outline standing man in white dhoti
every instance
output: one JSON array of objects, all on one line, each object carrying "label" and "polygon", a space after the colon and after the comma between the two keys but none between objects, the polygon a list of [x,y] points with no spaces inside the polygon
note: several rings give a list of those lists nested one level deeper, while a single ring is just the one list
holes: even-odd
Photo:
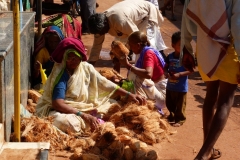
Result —
[{"label": "standing man in white dhoti", "polygon": [[238,57],[240,56],[240,23],[239,19],[240,15],[240,1],[238,0],[191,0],[185,0],[185,5],[183,13],[181,32],[182,34],[182,38],[181,42],[183,54],[182,64],[189,70],[193,70],[195,66],[193,56],[191,56],[192,50],[191,44],[192,36],[197,36],[197,59],[199,72],[204,82],[206,82],[207,90],[203,106],[202,114],[203,122],[204,142],[199,152],[195,158],[195,160],[207,160],[211,155],[211,159],[216,159],[221,157],[221,151],[213,148],[224,128],[226,123],[233,103],[235,91],[240,81],[240,65]]},{"label": "standing man in white dhoti", "polygon": [[[105,38],[105,34],[108,33],[113,36],[118,40],[123,41],[121,42],[126,42],[129,35],[135,31],[143,31],[146,33],[147,28],[153,26],[159,27],[162,23],[164,19],[158,9],[151,3],[147,1],[143,1],[139,2],[139,1],[124,1],[117,3],[102,13],[97,13],[89,17],[88,23],[90,32],[94,35],[94,39],[93,46],[91,50],[90,55],[88,62],[94,65],[99,58],[100,52]],[[161,36],[161,41],[157,41],[162,46],[158,49],[163,51],[166,47]],[[120,66],[118,62],[119,67],[114,68],[118,71],[120,71]]]}]

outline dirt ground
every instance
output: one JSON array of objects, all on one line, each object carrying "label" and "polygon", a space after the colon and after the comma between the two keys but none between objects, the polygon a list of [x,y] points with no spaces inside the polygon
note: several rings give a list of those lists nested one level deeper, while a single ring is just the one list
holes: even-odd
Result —
[{"label": "dirt ground", "polygon": [[[187,106],[186,111],[187,119],[186,123],[182,126],[178,128],[171,127],[171,129],[178,132],[170,137],[170,141],[165,140],[153,146],[157,149],[160,160],[190,160],[194,159],[194,158],[201,147],[203,139],[202,123],[201,110],[204,100],[205,94],[205,85],[200,76],[198,72],[196,72],[189,76],[189,90],[187,98]],[[235,100],[228,120],[226,126],[216,144],[215,148],[219,148],[222,152],[222,156],[219,160],[240,160],[240,116],[240,92],[236,91]],[[170,42],[172,33],[180,30],[182,8],[183,8],[182,4],[177,0],[176,3],[175,9],[177,21],[173,22],[169,20],[171,17],[170,11],[166,11],[166,15],[165,20],[161,27],[161,32],[164,40],[169,49],[165,50],[165,53],[168,53],[172,51]],[[64,160],[69,159],[71,153],[64,151],[58,152],[49,152],[49,160]],[[120,0],[97,0],[100,6],[97,8],[97,12],[101,12],[105,10]],[[90,50],[92,45],[93,39],[93,35],[83,35],[82,39],[87,49]],[[100,69],[102,67],[112,67],[111,61],[101,60],[96,63],[96,69]],[[103,49],[109,50],[113,37],[107,35],[104,42]],[[121,67],[121,73],[124,77],[126,74],[126,69]],[[166,108],[164,110],[168,115]],[[163,4],[163,0],[159,1]],[[77,18],[81,21],[80,17]],[[194,41],[192,45],[195,45]]]},{"label": "dirt ground", "polygon": [[[165,140],[153,146],[158,150],[158,153],[160,160],[190,160],[194,159],[194,158],[201,147],[203,139],[202,123],[201,110],[204,100],[205,94],[205,85],[200,76],[198,72],[196,72],[189,76],[189,90],[187,100],[187,106],[186,110],[187,120],[182,127],[176,128],[172,127],[172,130],[176,130],[178,132],[171,136],[169,141]],[[215,148],[221,148],[222,154],[221,160],[240,160],[240,133],[240,92],[236,91],[235,100],[226,126],[216,144]],[[171,15],[170,11],[166,11],[166,17],[164,17],[165,20],[161,27],[161,32],[164,40],[166,44],[169,48],[164,53],[168,53],[172,51],[171,46],[171,37],[172,33],[180,30],[182,11],[183,6],[180,1],[176,1],[175,12],[177,21],[170,21]],[[101,12],[108,8],[120,0],[97,0],[100,6],[97,8],[97,12]],[[82,36],[82,39],[89,51],[92,45],[93,35],[88,35],[86,36]],[[111,61],[99,60],[96,65],[96,69],[100,69],[102,67],[112,67]],[[109,50],[113,37],[107,35],[104,42],[103,49]],[[50,155],[50,160],[59,159],[65,159],[68,157],[63,157],[66,153],[59,154],[55,153]],[[124,77],[126,74],[126,69],[121,67],[121,73]],[[193,47],[195,44],[193,41]],[[166,107],[165,112],[167,113]],[[164,2],[162,1],[160,5]],[[78,17],[79,21],[81,19]]]}]

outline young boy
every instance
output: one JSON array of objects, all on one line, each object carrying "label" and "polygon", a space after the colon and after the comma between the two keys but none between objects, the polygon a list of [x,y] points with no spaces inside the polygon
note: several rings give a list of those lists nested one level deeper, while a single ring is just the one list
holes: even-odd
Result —
[{"label": "young boy", "polygon": [[180,45],[181,33],[179,32],[175,32],[172,36],[172,47],[173,47],[175,51],[169,54],[166,59],[166,63],[164,68],[165,74],[168,78],[168,80],[166,90],[166,104],[168,111],[169,109],[170,114],[168,118],[169,123],[173,124],[173,126],[178,127],[182,125],[185,122],[186,118],[185,112],[186,104],[186,100],[188,88],[188,76],[190,72],[185,70],[183,66],[180,66],[179,58],[180,52]]}]

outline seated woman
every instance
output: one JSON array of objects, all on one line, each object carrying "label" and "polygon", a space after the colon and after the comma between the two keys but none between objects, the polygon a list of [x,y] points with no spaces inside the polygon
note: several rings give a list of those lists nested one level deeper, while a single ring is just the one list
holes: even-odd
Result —
[{"label": "seated woman", "polygon": [[44,20],[44,21],[42,25],[44,28],[49,26],[53,26],[53,25],[57,26],[62,30],[64,37],[72,37],[76,38],[81,39],[82,31],[82,27],[80,22],[75,18],[68,14],[56,14],[58,15],[50,16],[48,19]]},{"label": "seated woman", "polygon": [[60,28],[56,26],[50,26],[45,29],[40,38],[37,42],[33,56],[34,60],[33,71],[33,76],[32,87],[38,89],[37,85],[39,85],[40,84],[42,80],[41,81],[40,69],[40,65],[42,65],[42,68],[45,69],[45,72],[47,76],[49,76],[53,67],[54,63],[54,62],[50,60],[50,57],[52,53],[56,48],[60,41],[64,39],[64,37]]},{"label": "seated woman", "polygon": [[161,54],[155,49],[151,47],[150,48],[150,43],[146,36],[143,32],[137,31],[131,34],[128,38],[128,44],[131,50],[138,56],[139,56],[138,60],[136,62],[135,66],[129,63],[128,59],[125,55],[121,58],[120,59],[120,63],[126,66],[129,71],[128,74],[128,79],[133,81],[134,86],[135,88],[135,92],[149,99],[157,101],[156,102],[156,106],[161,114],[163,114],[162,108],[165,106],[165,102],[166,88],[167,81],[165,78],[164,74],[164,70],[163,68],[165,64],[164,60]]},{"label": "seated woman", "polygon": [[48,78],[44,88],[43,96],[40,98],[36,107],[36,114],[41,117],[49,116],[53,116],[54,120],[53,124],[61,130],[65,132],[69,131],[81,133],[85,133],[96,128],[99,123],[98,119],[107,112],[111,104],[115,103],[117,102],[109,98],[114,94],[125,96],[130,101],[136,102],[140,104],[146,104],[146,100],[142,97],[138,95],[132,94],[122,89],[112,82],[101,76],[99,72],[95,70],[93,66],[86,62],[87,58],[85,51],[85,48],[81,40],[74,38],[65,38],[58,46],[52,55],[52,59],[56,62],[51,74]]}]

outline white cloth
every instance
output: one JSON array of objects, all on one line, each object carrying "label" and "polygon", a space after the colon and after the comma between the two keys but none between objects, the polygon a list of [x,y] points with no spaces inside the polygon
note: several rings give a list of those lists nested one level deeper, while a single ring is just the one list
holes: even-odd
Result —
[{"label": "white cloth", "polygon": [[133,81],[134,85],[135,93],[140,95],[146,98],[151,100],[155,100],[155,106],[159,109],[161,109],[165,107],[166,91],[167,79],[165,79],[156,83],[155,83],[150,79],[144,79],[137,76],[134,73],[129,71],[128,75],[128,79],[132,81]]},{"label": "white cloth", "polygon": [[[119,40],[123,42],[126,42],[129,35],[134,32],[137,31],[142,31],[146,33],[147,28],[152,26],[156,26],[157,28],[162,25],[164,19],[156,6],[151,3],[147,1],[141,0],[126,0],[115,4],[104,12],[106,14],[110,28],[108,32],[110,35],[116,37],[118,41]],[[94,39],[93,46],[90,53],[89,61],[96,61],[100,58],[99,57],[105,37],[105,35],[94,35]],[[163,41],[159,44],[164,44],[163,49],[165,45]],[[159,39],[159,41],[161,40],[163,39]]]},{"label": "white cloth", "polygon": [[[81,111],[89,111],[97,109],[103,112],[102,105],[109,100],[109,98],[114,91],[117,87],[117,85],[100,75],[100,73],[94,69],[92,65],[86,62],[81,62],[78,67],[70,78],[68,82],[65,101],[64,102]],[[52,105],[52,93],[54,85],[59,74],[64,68],[64,64],[58,64],[56,62],[51,73],[47,80],[47,81],[44,87],[44,92],[42,97],[40,98],[36,107],[36,113],[41,117],[48,116],[49,111]]]},{"label": "white cloth", "polygon": [[181,48],[185,47],[189,53],[192,53],[192,48],[190,43],[192,39],[192,36],[197,36],[197,43],[198,63],[202,64],[202,71],[210,77],[213,75],[217,67],[223,58],[226,54],[226,50],[230,42],[230,34],[232,34],[234,41],[234,46],[236,51],[239,56],[240,54],[240,35],[239,31],[240,25],[240,18],[239,20],[240,12],[240,1],[236,0],[210,0],[212,1],[204,0],[190,0],[185,0],[185,6],[183,12],[182,24],[181,29],[182,33],[181,38]]},{"label": "white cloth", "polygon": [[[66,93],[65,103],[81,111],[85,112],[89,112],[95,110],[101,115],[106,113],[111,105],[112,104],[117,102],[109,98],[114,93],[118,86],[104,77],[97,71],[96,71],[92,65],[86,62],[81,62],[75,70],[73,74],[68,81]],[[52,95],[53,89],[59,78],[60,73],[66,68],[64,63],[59,64],[55,63],[52,71],[44,87],[44,92],[42,96],[38,101],[36,108],[36,115],[40,117],[44,117],[50,115],[54,117],[53,124],[66,133],[67,130],[78,132],[84,132],[89,129],[89,125],[85,124],[81,117],[77,116],[73,114],[68,114],[60,113],[56,111],[51,111],[52,107]]]}]

